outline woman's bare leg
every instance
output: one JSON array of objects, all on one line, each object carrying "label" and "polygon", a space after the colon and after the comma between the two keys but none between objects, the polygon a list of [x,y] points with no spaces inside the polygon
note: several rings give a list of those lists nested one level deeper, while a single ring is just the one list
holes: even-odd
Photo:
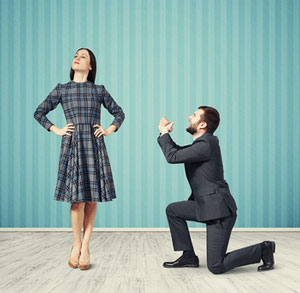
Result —
[{"label": "woman's bare leg", "polygon": [[84,210],[84,220],[83,224],[84,228],[82,245],[81,250],[80,262],[85,263],[89,262],[89,244],[93,228],[96,215],[97,206],[97,202],[86,202]]},{"label": "woman's bare leg", "polygon": [[74,263],[78,263],[78,259],[80,252],[82,243],[81,238],[81,232],[83,224],[84,216],[84,203],[73,203],[71,206],[70,210],[72,226],[73,236],[73,248],[70,257],[71,262]]}]

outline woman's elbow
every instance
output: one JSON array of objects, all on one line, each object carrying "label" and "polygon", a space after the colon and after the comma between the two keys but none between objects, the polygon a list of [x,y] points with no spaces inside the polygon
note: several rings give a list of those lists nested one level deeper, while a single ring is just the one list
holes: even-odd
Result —
[{"label": "woman's elbow", "polygon": [[39,109],[35,110],[34,114],[33,115],[34,118],[38,121],[39,121],[41,116],[39,111],[37,110]]},{"label": "woman's elbow", "polygon": [[122,110],[120,117],[120,120],[123,122],[125,119],[125,114]]}]

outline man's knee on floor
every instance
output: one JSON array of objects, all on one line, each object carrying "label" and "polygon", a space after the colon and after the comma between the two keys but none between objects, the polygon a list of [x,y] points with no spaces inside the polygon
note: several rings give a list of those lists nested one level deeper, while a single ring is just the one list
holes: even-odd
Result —
[{"label": "man's knee on floor", "polygon": [[214,274],[220,274],[224,273],[224,269],[223,265],[219,263],[211,264],[208,263],[207,268],[208,266],[209,271]]}]

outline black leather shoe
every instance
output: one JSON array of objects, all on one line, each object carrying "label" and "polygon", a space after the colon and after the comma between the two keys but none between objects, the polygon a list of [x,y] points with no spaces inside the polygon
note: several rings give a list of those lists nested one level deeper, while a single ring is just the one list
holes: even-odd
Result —
[{"label": "black leather shoe", "polygon": [[196,255],[192,257],[187,257],[183,255],[176,260],[172,262],[165,262],[163,263],[163,267],[167,268],[182,267],[199,267],[199,260],[197,256]]},{"label": "black leather shoe", "polygon": [[258,267],[258,271],[263,271],[270,270],[274,268],[274,257],[273,253],[275,253],[275,242],[271,241],[265,241],[261,243],[262,247],[262,255],[263,265],[262,265]]}]

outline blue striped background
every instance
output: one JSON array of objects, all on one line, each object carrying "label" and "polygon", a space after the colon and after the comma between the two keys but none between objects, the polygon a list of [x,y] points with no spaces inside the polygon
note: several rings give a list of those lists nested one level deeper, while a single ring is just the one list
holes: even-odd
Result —
[{"label": "blue striped background", "polygon": [[[199,105],[210,105],[220,110],[221,124],[216,133],[220,139],[223,158],[225,177],[238,204],[237,227],[300,227],[299,181],[300,175],[299,141],[300,47],[300,0],[270,1],[251,0],[217,1],[129,1],[66,1],[0,0],[1,50],[0,58],[1,104],[0,111],[1,139],[0,223],[1,227],[71,227],[69,204],[53,201],[57,173],[61,138],[41,127],[33,118],[34,111],[58,82],[67,83],[73,55],[79,47],[88,47],[96,54],[98,69],[96,83],[104,85],[124,110],[126,118],[119,132],[105,138],[110,157],[118,199],[109,203],[99,203],[95,227],[168,227],[164,208],[171,202],[187,199],[191,190],[185,178],[183,165],[167,165],[156,140],[158,135],[157,123],[162,115],[175,122],[172,138],[180,145],[191,143],[193,138],[184,130],[189,124],[187,118]],[[49,113],[48,118],[59,127],[65,126],[64,115],[61,106]],[[107,128],[113,117],[102,107],[102,125]],[[200,226],[191,222],[190,227]]]}]

